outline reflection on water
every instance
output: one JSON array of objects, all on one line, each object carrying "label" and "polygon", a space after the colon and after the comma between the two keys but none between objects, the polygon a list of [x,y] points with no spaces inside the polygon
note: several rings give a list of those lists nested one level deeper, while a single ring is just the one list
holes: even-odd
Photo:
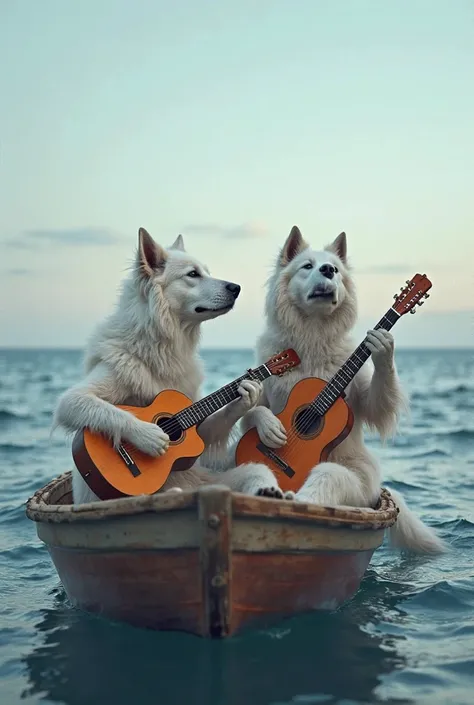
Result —
[{"label": "reflection on water", "polygon": [[[376,634],[377,623],[391,612],[402,613],[398,605],[403,599],[403,588],[398,585],[377,580],[369,573],[355,599],[343,609],[333,614],[313,614],[285,622],[276,629],[250,633],[225,641],[210,641],[183,634],[146,631],[108,622],[70,608],[61,592],[56,593],[54,609],[44,610],[36,628],[41,635],[42,645],[32,650],[24,659],[27,669],[28,686],[22,697],[40,696],[69,705],[113,705],[149,704],[262,705],[300,701],[335,703],[342,699],[350,699],[354,702],[381,702],[376,692],[380,679],[404,664],[396,649],[399,637]],[[409,702],[405,700],[383,700],[387,703]]]}]

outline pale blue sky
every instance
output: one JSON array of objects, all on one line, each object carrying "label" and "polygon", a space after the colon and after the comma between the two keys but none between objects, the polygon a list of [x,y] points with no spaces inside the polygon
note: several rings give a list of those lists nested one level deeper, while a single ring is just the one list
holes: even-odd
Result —
[{"label": "pale blue sky", "polygon": [[418,315],[400,323],[394,332],[399,345],[473,345],[474,299],[473,259],[474,125],[474,3],[470,0],[400,0],[391,3],[378,0],[178,0],[171,2],[135,0],[25,0],[0,3],[0,345],[82,345],[95,322],[109,311],[135,247],[138,227],[143,225],[166,246],[182,231],[187,248],[207,263],[214,275],[238,281],[244,287],[234,313],[204,326],[205,346],[252,345],[262,325],[263,285],[277,251],[295,222],[315,247],[346,230],[360,294],[361,332],[384,314],[395,291],[418,270],[433,279],[432,297]]}]

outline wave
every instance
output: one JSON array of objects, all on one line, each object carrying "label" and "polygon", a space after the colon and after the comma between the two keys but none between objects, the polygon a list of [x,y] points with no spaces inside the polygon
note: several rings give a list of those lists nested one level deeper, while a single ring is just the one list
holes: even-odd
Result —
[{"label": "wave", "polygon": [[16,443],[12,443],[6,442],[8,443],[0,443],[0,450],[10,453],[27,450],[33,450],[37,445],[29,443],[22,444]]},{"label": "wave", "polygon": [[472,609],[474,606],[474,592],[472,588],[472,584],[473,570],[469,571],[464,571],[459,574],[455,573],[430,585],[416,590],[416,594],[411,599],[411,606],[419,604],[424,609],[431,608],[437,611],[449,609],[451,612],[467,608]]},{"label": "wave", "polygon": [[472,531],[474,527],[474,523],[465,518],[461,517],[461,518],[443,521],[438,523],[438,527],[445,529],[450,529],[451,533],[457,532]]},{"label": "wave", "polygon": [[427,389],[426,391],[416,391],[411,394],[411,400],[442,399],[447,399],[454,395],[462,395],[470,393],[474,393],[474,387],[462,383],[460,383],[446,389],[436,390]]},{"label": "wave", "polygon": [[0,422],[4,421],[21,420],[25,420],[32,417],[28,412],[15,411],[10,409],[0,409]]},{"label": "wave", "polygon": [[452,430],[445,432],[437,433],[436,435],[447,437],[453,437],[464,440],[469,440],[474,439],[474,430],[467,429],[463,428]]},{"label": "wave", "polygon": [[452,457],[452,453],[439,448],[431,448],[414,450],[414,443],[411,447],[397,448],[395,452],[390,452],[389,458],[398,460],[403,459],[432,458]]},{"label": "wave", "polygon": [[407,443],[403,444],[399,443],[394,444],[395,447],[411,449],[409,448],[415,445],[424,439],[438,439],[442,440],[447,439],[454,438],[458,440],[469,440],[474,439],[474,429],[464,427],[452,428],[445,428],[433,429],[428,428],[424,431],[415,433],[410,436]]}]

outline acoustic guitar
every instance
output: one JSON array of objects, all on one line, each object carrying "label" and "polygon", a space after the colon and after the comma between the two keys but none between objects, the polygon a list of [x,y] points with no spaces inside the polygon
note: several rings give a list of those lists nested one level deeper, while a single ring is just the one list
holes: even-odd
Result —
[{"label": "acoustic guitar", "polygon": [[[288,442],[280,449],[272,449],[260,441],[257,431],[253,428],[243,435],[236,449],[235,459],[237,465],[250,462],[264,463],[273,471],[283,491],[300,489],[313,467],[328,458],[329,453],[347,437],[353,427],[353,413],[344,398],[344,391],[371,354],[363,341],[332,378],[328,381],[316,378],[307,378],[297,382],[289,394],[285,408],[277,415],[286,430]],[[403,314],[416,312],[416,306],[425,303],[420,299],[429,297],[428,291],[432,285],[426,275],[417,274],[394,296],[395,302],[374,328],[390,330]]]},{"label": "acoustic guitar", "polygon": [[175,390],[165,390],[158,394],[151,404],[145,407],[118,405],[120,409],[126,410],[141,420],[157,424],[170,438],[168,449],[163,456],[151,457],[125,442],[115,448],[111,440],[86,428],[76,433],[72,446],[73,459],[77,468],[92,491],[102,500],[144,494],[153,494],[161,488],[172,471],[189,469],[204,450],[205,446],[196,426],[209,416],[239,397],[238,388],[242,380],[264,380],[272,375],[280,375],[300,364],[299,358],[294,350],[288,349],[270,358],[266,363],[254,369],[250,369],[242,376],[209,395],[194,403],[185,395]]}]

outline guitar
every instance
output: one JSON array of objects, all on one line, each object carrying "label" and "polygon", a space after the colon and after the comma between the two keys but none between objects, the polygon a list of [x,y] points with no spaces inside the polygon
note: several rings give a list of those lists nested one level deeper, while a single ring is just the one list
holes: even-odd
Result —
[{"label": "guitar", "polygon": [[213,413],[239,397],[238,388],[241,381],[249,379],[262,381],[272,375],[281,375],[301,362],[294,350],[288,349],[270,358],[266,363],[254,369],[250,369],[242,376],[218,390],[194,403],[185,395],[175,390],[165,390],[158,394],[151,404],[145,407],[119,405],[118,408],[128,411],[141,420],[157,424],[170,438],[169,446],[164,456],[152,457],[138,450],[131,443],[123,443],[116,448],[105,436],[85,428],[76,433],[72,446],[73,459],[78,470],[92,491],[102,500],[144,494],[153,494],[161,488],[172,471],[189,469],[206,448],[196,426]]},{"label": "guitar", "polygon": [[[260,441],[257,431],[253,428],[243,435],[236,449],[235,459],[237,465],[250,462],[264,463],[273,471],[282,490],[298,491],[315,465],[326,460],[330,452],[347,437],[353,427],[353,413],[343,397],[344,391],[359,370],[370,356],[370,352],[363,341],[332,378],[328,381],[316,378],[306,378],[296,383],[289,395],[285,408],[277,415],[287,432],[287,442],[281,449],[272,449]],[[398,294],[394,296],[395,302],[374,328],[390,330],[401,317],[409,311],[413,314],[416,310],[415,306],[425,303],[420,299],[429,297],[428,291],[432,285],[426,275],[416,274]]]}]

